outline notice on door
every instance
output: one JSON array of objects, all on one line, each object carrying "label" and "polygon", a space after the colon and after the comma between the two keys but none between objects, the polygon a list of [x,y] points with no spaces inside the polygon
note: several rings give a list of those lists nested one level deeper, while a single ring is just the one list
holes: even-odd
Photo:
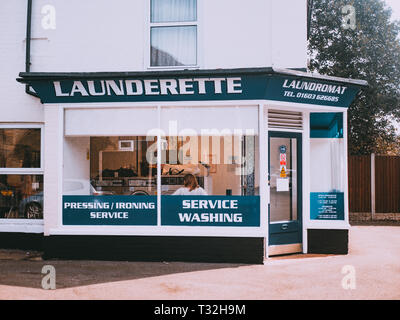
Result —
[{"label": "notice on door", "polygon": [[[279,147],[280,153],[280,178],[286,178],[287,176],[287,156],[286,151],[287,149],[285,145],[283,145]],[[283,183],[282,183],[283,185],[285,184]]]},{"label": "notice on door", "polygon": [[310,193],[310,216],[311,220],[344,220],[344,193]]},{"label": "notice on door", "polygon": [[288,192],[289,190],[289,179],[287,178],[277,178],[277,192]]}]

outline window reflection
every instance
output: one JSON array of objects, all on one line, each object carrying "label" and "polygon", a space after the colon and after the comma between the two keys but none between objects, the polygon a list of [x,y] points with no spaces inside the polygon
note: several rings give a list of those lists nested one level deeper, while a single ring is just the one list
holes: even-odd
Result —
[{"label": "window reflection", "polygon": [[[259,184],[257,175],[258,165],[257,161],[258,147],[256,136],[237,136],[232,134],[223,136],[171,136],[165,137],[160,141],[161,151],[161,195],[188,195],[250,196],[259,194]],[[157,195],[157,137],[133,136],[119,137],[90,137],[90,179],[92,191],[88,191],[80,194],[146,195]],[[64,189],[64,195],[69,194]]]},{"label": "window reflection", "polygon": [[11,219],[43,219],[43,175],[0,175],[0,218]]},{"label": "window reflection", "polygon": [[[255,144],[257,140],[255,136],[241,136],[227,135],[225,136],[199,136],[179,137],[170,136],[166,138],[162,152],[162,184],[161,189],[163,195],[172,195],[174,194],[187,195],[195,194],[189,192],[188,187],[185,187],[185,177],[190,176],[194,176],[201,190],[195,191],[196,195],[220,195],[225,196],[240,195],[257,195],[259,191],[258,181],[256,181],[256,157],[258,145]],[[187,186],[193,183],[186,182]]]},{"label": "window reflection", "polygon": [[156,179],[157,167],[155,161],[155,157],[147,159],[149,154],[154,155],[156,150],[156,137],[132,136],[124,137],[91,137],[90,142],[90,169],[91,185],[94,189],[92,194],[99,195],[105,195],[109,194],[120,195],[155,195],[157,190],[156,185]]},{"label": "window reflection", "polygon": [[40,156],[41,134],[41,129],[0,129],[0,168],[40,168]]}]

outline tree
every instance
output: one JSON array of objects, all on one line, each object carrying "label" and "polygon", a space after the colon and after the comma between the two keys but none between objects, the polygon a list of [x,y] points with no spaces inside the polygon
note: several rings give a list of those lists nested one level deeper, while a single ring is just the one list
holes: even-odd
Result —
[{"label": "tree", "polygon": [[[367,80],[370,86],[365,89],[351,106],[348,113],[349,129],[349,154],[362,155],[380,152],[386,152],[384,146],[392,146],[399,142],[392,120],[400,120],[400,43],[399,39],[400,21],[391,22],[391,9],[386,7],[383,0],[314,0],[312,10],[309,41],[310,71],[315,71],[322,74],[341,77]],[[351,5],[350,9],[354,8],[355,16],[352,16],[347,5]]]}]

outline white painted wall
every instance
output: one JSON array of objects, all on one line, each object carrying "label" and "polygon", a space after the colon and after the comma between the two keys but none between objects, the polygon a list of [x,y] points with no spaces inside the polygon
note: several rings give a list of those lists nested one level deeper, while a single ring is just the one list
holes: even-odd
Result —
[{"label": "white painted wall", "polygon": [[25,70],[25,49],[26,21],[27,1],[1,0],[0,3],[0,98],[0,122],[43,122],[44,118],[43,107],[38,99],[25,93],[25,86],[17,82],[18,73]]},{"label": "white painted wall", "polygon": [[[56,0],[33,0],[32,37],[38,40],[33,40],[32,49],[32,71],[63,72],[130,71],[143,69],[143,51],[146,4],[146,0],[116,0],[112,1],[106,0],[70,0],[66,1]],[[56,16],[56,29],[43,29],[42,21],[46,15],[40,12],[45,5],[51,5],[55,8]]]},{"label": "white painted wall", "polygon": [[146,136],[150,130],[158,127],[158,116],[156,108],[149,107],[145,108],[123,108],[101,109],[67,109],[65,112],[65,136],[116,136],[131,135]]},{"label": "white painted wall", "polygon": [[249,1],[237,0],[205,0],[203,7],[203,20],[199,22],[202,33],[202,40],[204,54],[203,61],[205,69],[222,68],[253,67],[262,67],[271,66],[270,42],[269,5],[269,0],[253,0]]},{"label": "white painted wall", "polygon": [[[67,1],[55,0],[33,0],[32,17],[31,72],[86,72],[109,71],[148,71],[149,39],[149,0],[71,0]],[[253,0],[249,1],[237,0],[199,0],[199,23],[198,38],[199,52],[198,67],[202,69],[260,67],[269,67],[306,68],[306,0]],[[2,98],[0,122],[44,122],[43,108],[39,100],[26,94],[23,85],[16,82],[18,73],[25,70],[25,44],[27,1],[0,0],[0,94]],[[43,11],[50,4],[55,10],[55,29],[44,29],[49,12]]]},{"label": "white painted wall", "polygon": [[[33,0],[32,38],[37,39],[32,41],[32,71],[56,71],[63,72],[80,71],[139,71],[148,70],[149,40],[149,0],[87,0],[83,1],[77,0],[62,1],[58,0]],[[199,18],[198,38],[199,52],[199,67],[205,69],[221,68],[266,67],[271,66],[301,68],[306,67],[306,18],[306,0],[254,0],[247,2],[240,0],[198,0],[199,6],[198,14]],[[46,30],[41,26],[46,14],[41,13],[42,8],[48,4],[53,5],[56,11],[56,30]]]},{"label": "white painted wall", "polygon": [[307,68],[307,2],[304,0],[270,0],[270,5],[271,42],[270,46],[271,62],[272,66],[280,68]]}]

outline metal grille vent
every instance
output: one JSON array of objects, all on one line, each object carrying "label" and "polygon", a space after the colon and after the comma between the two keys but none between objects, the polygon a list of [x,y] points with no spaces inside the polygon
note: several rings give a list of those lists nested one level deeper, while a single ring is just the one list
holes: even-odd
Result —
[{"label": "metal grille vent", "polygon": [[303,130],[303,120],[301,112],[296,112],[276,110],[268,110],[268,128],[286,129],[290,129]]}]

